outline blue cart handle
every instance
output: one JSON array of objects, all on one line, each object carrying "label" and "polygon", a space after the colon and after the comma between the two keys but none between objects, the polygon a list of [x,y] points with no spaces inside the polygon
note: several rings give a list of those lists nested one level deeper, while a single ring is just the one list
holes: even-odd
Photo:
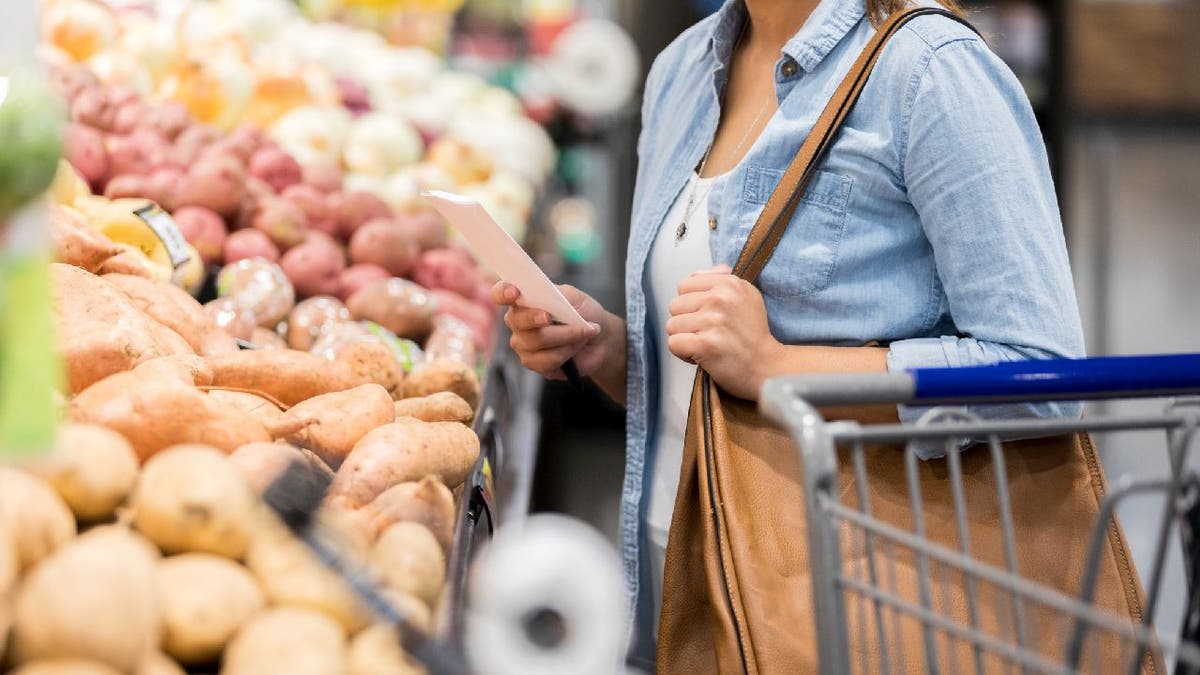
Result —
[{"label": "blue cart handle", "polygon": [[1119,398],[1143,398],[1200,394],[1200,354],[1180,354],[1041,360],[1035,360],[976,367],[916,369],[895,373],[799,375],[776,378],[764,385],[763,396],[783,390],[816,406],[878,404],[908,404],[925,405],[1016,402],[1047,400],[1089,400]]}]

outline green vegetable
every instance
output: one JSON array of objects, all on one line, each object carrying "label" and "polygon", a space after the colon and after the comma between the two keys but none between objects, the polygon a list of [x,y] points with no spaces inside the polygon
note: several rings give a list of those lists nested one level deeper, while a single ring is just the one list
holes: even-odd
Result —
[{"label": "green vegetable", "polygon": [[18,257],[11,255],[0,255],[0,458],[30,456],[48,452],[52,447],[58,419],[52,393],[61,387],[61,368],[53,337],[49,264],[48,257]]},{"label": "green vegetable", "polygon": [[39,77],[34,70],[11,68],[0,72],[0,146],[3,150],[0,154],[0,221],[5,220],[23,206],[42,195],[53,181],[62,149],[64,112],[62,103],[47,86],[44,77]]}]

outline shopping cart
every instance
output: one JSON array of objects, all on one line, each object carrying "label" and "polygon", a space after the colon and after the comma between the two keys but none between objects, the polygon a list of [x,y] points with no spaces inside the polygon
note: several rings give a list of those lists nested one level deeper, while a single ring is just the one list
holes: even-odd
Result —
[{"label": "shopping cart", "polygon": [[[906,373],[788,376],[767,381],[760,397],[762,411],[794,435],[801,459],[820,673],[883,672],[1137,673],[1148,664],[1167,663],[1178,673],[1200,673],[1200,478],[1188,468],[1200,424],[1200,398],[1185,398],[1200,393],[1200,354],[1039,361],[974,368],[913,370]],[[1008,439],[1129,430],[1164,439],[1169,469],[1160,480],[1116,480],[1101,503],[1090,541],[1073,547],[1086,552],[1081,585],[1074,596],[1021,576],[1023,551],[1039,546],[1041,554],[1062,542],[1017,540],[1001,442]],[[1118,507],[1134,496],[1164,496],[1152,537],[1152,563],[1140,569],[1145,583],[1140,623],[1108,611],[1096,600],[1098,563]],[[1177,396],[1159,414],[1086,416],[1082,419],[984,419],[965,408],[966,404]],[[986,562],[972,555],[969,504],[981,498],[963,485],[988,475],[1002,554]],[[817,407],[871,404],[933,405],[914,425],[825,421]],[[903,444],[902,483],[888,494],[908,503],[873,498],[868,477],[881,452],[895,452]],[[1180,632],[1162,636],[1152,618],[1166,592],[1185,594],[1187,611]],[[1182,540],[1187,588],[1162,588],[1167,550],[1176,531]],[[946,479],[950,504],[933,514],[922,495],[931,471]],[[933,467],[917,458],[919,448],[942,447],[947,455]],[[957,533],[956,542],[936,541],[925,535],[930,522],[942,518],[934,526]],[[1003,620],[980,624],[984,602],[989,615]],[[917,577],[898,584],[896,568]],[[899,507],[907,512],[902,524],[892,515]],[[1116,642],[1120,652],[1101,651]]]}]

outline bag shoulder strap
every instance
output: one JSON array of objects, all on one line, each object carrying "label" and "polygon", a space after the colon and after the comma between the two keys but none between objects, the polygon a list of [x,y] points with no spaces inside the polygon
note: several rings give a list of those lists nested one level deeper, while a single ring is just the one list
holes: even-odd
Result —
[{"label": "bag shoulder strap", "polygon": [[793,215],[820,161],[831,146],[836,133],[859,97],[872,70],[888,40],[906,23],[919,16],[932,15],[946,16],[975,30],[966,20],[941,8],[917,7],[892,14],[878,29],[839,86],[785,172],[780,182],[770,197],[751,231],[734,268],[734,273],[753,284],[772,255]]}]

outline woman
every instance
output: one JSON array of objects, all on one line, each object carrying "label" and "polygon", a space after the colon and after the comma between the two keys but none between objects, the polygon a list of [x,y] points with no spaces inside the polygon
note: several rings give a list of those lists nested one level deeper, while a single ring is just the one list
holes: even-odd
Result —
[{"label": "woman", "polygon": [[[1046,153],[1031,107],[1017,79],[974,32],[944,16],[918,17],[892,38],[756,285],[743,282],[729,272],[758,214],[827,101],[884,16],[906,5],[900,0],[821,0],[728,0],[717,13],[685,32],[658,57],[647,80],[626,279],[627,317],[617,317],[574,288],[563,290],[591,325],[586,331],[552,324],[545,312],[519,307],[519,291],[502,283],[493,292],[513,333],[511,344],[526,367],[555,379],[567,357],[627,410],[627,463],[621,515],[625,566],[636,615],[634,653],[650,664],[666,542],[679,476],[684,427],[697,363],[727,392],[753,401],[764,379],[784,373],[861,372],[978,365],[1011,360],[1083,356],[1080,322]],[[1023,406],[983,406],[973,412],[986,417],[1077,415],[1074,405],[1034,404]],[[900,407],[893,415],[910,423],[923,411]]]}]

